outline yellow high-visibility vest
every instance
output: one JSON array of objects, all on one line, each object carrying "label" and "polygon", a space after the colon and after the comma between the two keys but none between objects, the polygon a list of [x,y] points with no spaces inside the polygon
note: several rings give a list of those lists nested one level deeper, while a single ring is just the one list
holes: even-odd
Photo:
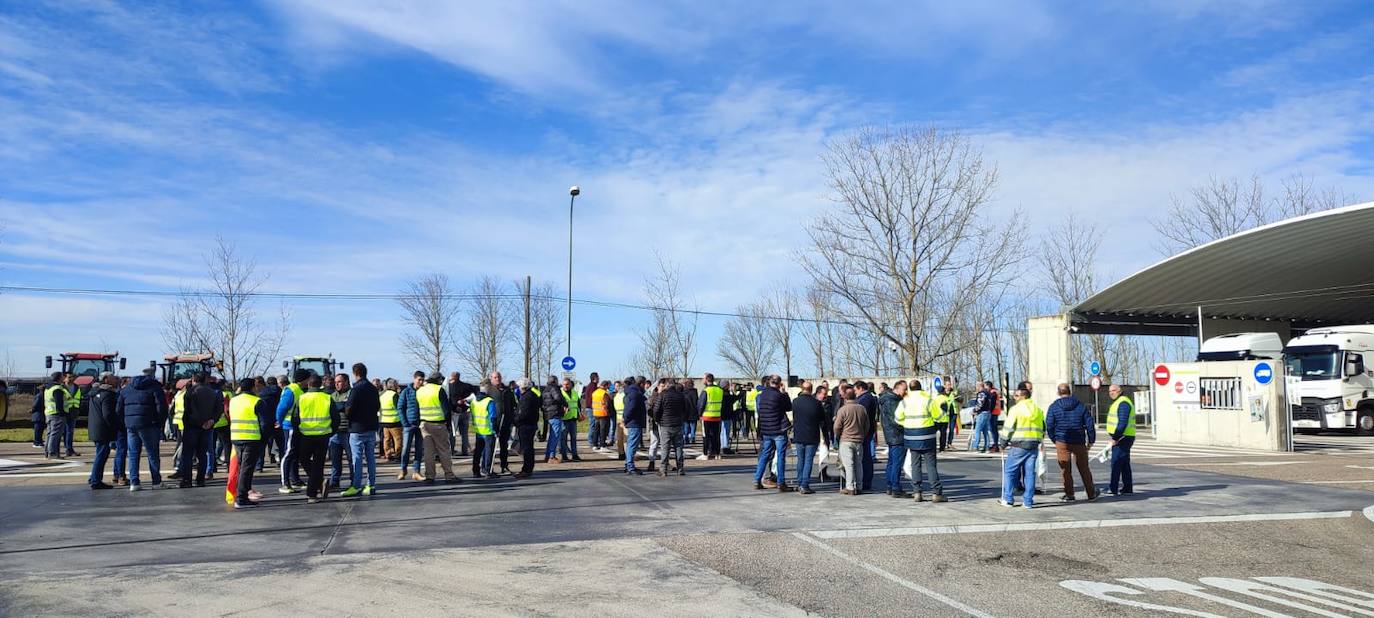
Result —
[{"label": "yellow high-visibility vest", "polygon": [[396,424],[400,423],[399,413],[396,404],[397,393],[391,390],[385,390],[380,395],[380,422],[384,424]]},{"label": "yellow high-visibility vest", "polygon": [[930,394],[922,390],[915,390],[910,392],[899,403],[895,412],[895,420],[905,429],[923,429],[933,427],[935,423],[935,419],[932,413],[933,403]]},{"label": "yellow high-visibility vest", "polygon": [[746,394],[745,400],[746,404],[746,409],[751,412],[757,411],[757,399],[761,391],[753,390]]},{"label": "yellow high-visibility vest", "polygon": [[[225,414],[221,414],[220,418],[214,423],[213,428],[221,428],[229,425],[230,420]],[[228,391],[222,391],[222,396],[226,402],[232,402],[233,394]],[[233,410],[229,407],[229,411]]]},{"label": "yellow high-visibility vest", "polygon": [[256,412],[256,406],[261,398],[251,394],[243,393],[231,399],[229,409],[230,419],[230,441],[257,441],[262,439],[259,421]]},{"label": "yellow high-visibility vest", "polygon": [[565,390],[561,392],[568,405],[567,408],[561,420],[567,421],[571,420],[575,421],[579,415],[580,398],[578,394],[575,390]]},{"label": "yellow high-visibility vest", "polygon": [[1028,441],[1038,444],[1044,439],[1044,412],[1029,399],[1025,399],[1012,407],[1003,428],[1003,437],[1013,442],[1019,442]]},{"label": "yellow high-visibility vest", "polygon": [[490,436],[494,435],[490,419],[491,407],[496,404],[491,398],[479,395],[471,406],[472,418],[472,424],[477,435],[484,436]]},{"label": "yellow high-visibility vest", "polygon": [[705,386],[704,391],[706,399],[704,409],[702,413],[702,419],[706,421],[719,421],[721,417],[722,407],[724,396],[724,390],[718,386],[713,384]]},{"label": "yellow high-visibility vest", "polygon": [[304,392],[300,397],[298,406],[299,422],[296,428],[305,436],[326,436],[332,433],[331,417],[332,407],[332,399],[329,394],[316,390]]},{"label": "yellow high-visibility vest", "polygon": [[949,411],[948,406],[950,399],[948,395],[942,394],[933,395],[931,403],[933,415],[933,422],[939,424],[948,422],[949,416]]},{"label": "yellow high-visibility vest", "polygon": [[179,431],[184,429],[183,419],[185,404],[186,388],[177,392],[173,399],[173,424]]},{"label": "yellow high-visibility vest", "polygon": [[45,416],[52,416],[61,413],[65,413],[70,406],[68,405],[70,397],[64,400],[64,405],[62,410],[58,410],[55,395],[57,391],[62,391],[65,397],[66,395],[65,388],[59,384],[55,384],[49,388],[44,392],[45,412]]},{"label": "yellow high-visibility vest", "polygon": [[624,403],[625,395],[623,392],[619,392],[613,397],[614,409],[617,415],[623,414],[625,407]]},{"label": "yellow high-visibility vest", "polygon": [[1130,405],[1131,411],[1127,416],[1125,429],[1123,432],[1123,437],[1134,437],[1136,434],[1136,417],[1133,403],[1125,394],[1113,401],[1109,409],[1106,422],[1106,428],[1109,433],[1115,430],[1115,428],[1120,421],[1119,416],[1119,409],[1123,404]]},{"label": "yellow high-visibility vest", "polygon": [[420,414],[420,420],[426,422],[445,422],[441,402],[443,394],[439,385],[428,383],[416,390],[416,396]]}]

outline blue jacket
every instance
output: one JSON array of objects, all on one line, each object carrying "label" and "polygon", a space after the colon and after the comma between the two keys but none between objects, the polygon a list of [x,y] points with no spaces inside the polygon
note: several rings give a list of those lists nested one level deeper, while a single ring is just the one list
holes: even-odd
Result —
[{"label": "blue jacket", "polygon": [[624,410],[622,414],[622,421],[627,428],[644,428],[647,421],[647,410],[646,401],[643,390],[637,384],[624,387]]},{"label": "blue jacket", "polygon": [[769,387],[760,392],[757,402],[758,428],[760,435],[766,436],[789,435],[791,427],[786,413],[792,410],[791,401],[786,394],[777,389]]},{"label": "blue jacket", "polygon": [[166,419],[167,407],[161,384],[151,376],[139,375],[134,378],[129,385],[120,391],[116,404],[116,415],[122,418],[124,426],[129,429],[139,429],[151,427],[160,427]]},{"label": "blue jacket", "polygon": [[402,390],[397,399],[397,408],[400,418],[401,425],[404,427],[418,427],[420,420],[420,412],[416,392],[413,386],[408,386]]},{"label": "blue jacket", "polygon": [[1065,396],[1054,401],[1046,411],[1045,422],[1045,431],[1051,442],[1063,442],[1067,444],[1091,444],[1096,442],[1095,420],[1082,402],[1073,396]]},{"label": "blue jacket", "polygon": [[291,412],[295,405],[294,398],[294,392],[289,388],[282,388],[277,407],[275,411],[276,421],[284,430],[290,430],[293,426],[291,420],[292,416]]}]

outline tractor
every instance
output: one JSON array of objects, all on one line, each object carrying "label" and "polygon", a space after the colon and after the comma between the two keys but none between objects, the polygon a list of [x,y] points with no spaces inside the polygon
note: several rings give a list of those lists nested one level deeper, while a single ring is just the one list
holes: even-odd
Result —
[{"label": "tractor", "polygon": [[180,354],[169,354],[164,357],[164,362],[150,361],[150,367],[161,368],[160,375],[162,384],[172,386],[177,390],[182,390],[196,372],[202,372],[209,373],[213,370],[223,371],[223,362],[215,360],[212,352],[184,352]]},{"label": "tractor", "polygon": [[326,387],[332,385],[330,378],[337,370],[343,370],[344,362],[336,360],[330,355],[325,356],[294,356],[289,360],[283,361],[282,367],[288,370],[288,379],[294,379],[295,374],[298,369],[304,369],[322,378]]},{"label": "tractor", "polygon": [[[76,388],[79,402],[77,416],[84,416],[88,405],[87,395],[92,385],[102,372],[115,372],[116,363],[121,371],[127,367],[127,358],[122,358],[117,351],[112,353],[90,353],[72,352],[60,354],[58,358],[61,364],[61,371],[73,376],[73,384]],[[45,368],[53,369],[54,357],[48,355],[45,359]]]}]

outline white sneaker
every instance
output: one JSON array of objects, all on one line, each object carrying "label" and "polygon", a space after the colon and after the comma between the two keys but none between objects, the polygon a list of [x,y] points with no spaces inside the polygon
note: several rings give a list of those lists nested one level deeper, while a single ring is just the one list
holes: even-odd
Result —
[{"label": "white sneaker", "polygon": [[132,492],[140,491],[142,487],[138,484],[131,484],[128,489]]},{"label": "white sneaker", "polygon": [[150,486],[151,489],[156,490],[164,489],[168,487],[165,483],[155,483]]},{"label": "white sneaker", "polygon": [[1014,507],[1015,505],[1004,500],[999,498],[997,501],[999,505],[1003,506],[1004,507]]},{"label": "white sneaker", "polygon": [[708,460],[708,456],[704,454],[696,457],[695,459],[699,461],[704,461]]}]

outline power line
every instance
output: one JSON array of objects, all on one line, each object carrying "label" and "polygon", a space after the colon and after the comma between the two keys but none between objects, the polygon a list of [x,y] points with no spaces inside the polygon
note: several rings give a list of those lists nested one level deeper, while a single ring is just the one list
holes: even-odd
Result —
[{"label": "power line", "polygon": [[[745,318],[863,328],[862,317],[841,315],[841,319],[822,319],[807,317],[764,315],[698,309],[676,308],[602,300],[572,298],[573,305],[646,311],[667,311],[698,316],[733,318]],[[0,292],[20,292],[36,294],[91,296],[131,296],[173,298],[213,298],[223,296],[220,292],[201,290],[147,290],[6,285],[0,287]],[[287,300],[396,301],[403,299],[436,298],[436,296],[396,293],[354,293],[340,292],[318,293],[288,292],[255,292],[236,294],[256,298]],[[490,300],[524,300],[524,294],[518,293],[485,294],[468,293],[437,295],[443,299],[463,301]],[[956,332],[1020,333],[1017,329],[992,328],[973,329],[962,327],[945,327]],[[532,294],[530,299],[563,303],[568,301],[567,297]]]}]

